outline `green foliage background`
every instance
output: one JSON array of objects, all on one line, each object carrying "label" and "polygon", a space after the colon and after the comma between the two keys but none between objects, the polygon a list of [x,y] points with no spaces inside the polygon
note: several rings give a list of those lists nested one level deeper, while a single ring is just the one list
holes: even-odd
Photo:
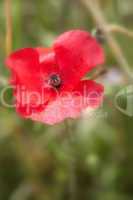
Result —
[{"label": "green foliage background", "polygon": [[[112,82],[106,74],[98,80],[105,84],[106,97],[103,106],[97,112],[95,116],[68,122],[71,129],[71,138],[65,127],[65,123],[53,126],[49,126],[20,118],[12,108],[7,108],[0,103],[0,200],[63,200],[67,199],[74,200],[133,200],[133,117],[129,117],[123,114],[115,107],[114,102],[115,95],[123,88],[128,86],[128,82],[114,83],[114,75],[111,74]],[[95,26],[91,15],[83,4],[78,0],[12,0],[13,34],[13,49],[36,46],[50,46],[57,35],[67,30],[75,28],[84,29],[90,32]],[[102,9],[109,23],[116,23],[131,29],[133,28],[133,0],[101,0]],[[4,60],[6,56],[5,49],[5,19],[4,0],[0,0],[0,72],[2,77],[9,77],[9,73],[4,64]],[[120,44],[125,56],[132,68],[133,62],[132,49],[133,45],[133,41],[124,35],[116,33],[115,37]],[[125,76],[118,65],[107,45],[105,43],[107,74],[112,72],[112,68],[118,70],[116,80]],[[11,92],[8,92],[6,99],[11,100],[12,96]],[[4,89],[1,84],[0,89]]]}]

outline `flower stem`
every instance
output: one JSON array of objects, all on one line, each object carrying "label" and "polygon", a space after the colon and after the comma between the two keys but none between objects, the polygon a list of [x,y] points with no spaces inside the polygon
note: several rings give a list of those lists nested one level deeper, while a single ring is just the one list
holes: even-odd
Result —
[{"label": "flower stem", "polygon": [[65,124],[65,128],[67,136],[67,146],[69,159],[68,164],[69,181],[69,189],[68,187],[69,193],[69,199],[72,200],[76,200],[76,173],[75,174],[76,170],[75,168],[76,166],[76,162],[74,150],[74,139],[73,135],[72,128],[69,123],[69,121],[66,121]]},{"label": "flower stem", "polygon": [[126,28],[122,26],[114,24],[111,24],[110,26],[109,24],[107,28],[109,32],[116,33],[120,33],[126,35],[128,37],[133,38],[133,31],[129,30]]},{"label": "flower stem", "polygon": [[5,47],[6,54],[7,56],[10,52],[11,54],[12,48],[12,11],[11,7],[12,8],[11,4],[11,0],[5,0],[5,11],[6,25],[6,32]]},{"label": "flower stem", "polygon": [[105,35],[108,45],[112,51],[112,53],[116,59],[121,68],[125,74],[128,81],[132,83],[133,78],[132,73],[132,72],[126,59],[120,46],[113,36],[112,36],[111,32],[108,31],[108,24],[104,16],[99,4],[97,0],[95,0],[95,2],[94,4],[94,0],[81,0],[81,1],[92,15],[92,16],[98,27],[100,27],[102,30],[104,35]]}]

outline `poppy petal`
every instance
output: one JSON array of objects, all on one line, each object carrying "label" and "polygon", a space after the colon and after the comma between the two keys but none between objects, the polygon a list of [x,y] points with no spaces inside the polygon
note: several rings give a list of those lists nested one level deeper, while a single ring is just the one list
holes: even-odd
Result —
[{"label": "poppy petal", "polygon": [[43,111],[45,107],[48,103],[50,101],[54,100],[56,97],[57,96],[56,91],[50,88],[45,88],[40,91],[39,90],[33,91],[25,90],[25,88],[20,86],[16,86],[18,87],[14,88],[15,104],[16,109],[17,111],[21,116],[26,117],[26,118],[34,113],[38,113],[38,114],[42,111]]},{"label": "poppy petal", "polygon": [[73,92],[66,93],[66,92],[60,96],[55,100],[48,104],[43,112],[34,114],[29,118],[33,118],[31,119],[38,121],[52,125],[60,122],[67,118],[74,118],[72,119],[79,117],[82,111],[89,107],[90,108],[94,110],[95,109],[101,105],[103,97],[103,86],[93,81],[81,81],[77,87]]},{"label": "poppy petal", "polygon": [[21,49],[13,53],[8,57],[6,61],[6,65],[11,69],[15,71],[15,72],[19,74],[21,73],[23,74],[25,72],[34,72],[38,70],[37,68],[39,63],[39,55],[37,51],[38,50],[36,50],[32,48],[25,48]]},{"label": "poppy petal", "polygon": [[21,49],[15,52],[8,57],[6,61],[6,65],[10,68],[13,75],[13,80],[15,76],[15,80],[16,84],[23,84],[23,85],[28,87],[29,88],[33,88],[35,84],[35,82],[38,83],[40,79],[39,75],[40,71],[39,66],[39,56],[38,51],[32,48],[23,48],[25,49]]},{"label": "poppy petal", "polygon": [[103,64],[104,60],[104,54],[103,50],[100,45],[96,40],[96,39],[91,36],[88,32],[84,31],[77,30],[73,30],[65,33],[58,37],[54,44],[54,48],[56,56],[57,62],[58,63],[63,77],[64,83],[67,87],[69,81],[69,84],[73,86],[88,72],[97,65]]}]

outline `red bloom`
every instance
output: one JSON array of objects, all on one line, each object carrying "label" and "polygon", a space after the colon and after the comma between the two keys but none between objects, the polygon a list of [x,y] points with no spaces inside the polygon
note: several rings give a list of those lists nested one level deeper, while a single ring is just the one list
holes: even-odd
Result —
[{"label": "red bloom", "polygon": [[91,80],[82,80],[85,74],[90,71],[95,67],[100,64],[104,63],[104,54],[102,49],[95,39],[87,32],[78,30],[74,30],[65,33],[58,37],[51,49],[41,48],[27,48],[19,50],[15,52],[9,56],[6,61],[7,66],[11,69],[12,75],[12,83],[14,86],[14,94],[16,98],[16,107],[18,112],[24,117],[50,124],[58,123],[62,121],[66,118],[77,118],[85,108],[89,107],[92,108],[97,108],[101,104],[103,93],[103,86]]}]

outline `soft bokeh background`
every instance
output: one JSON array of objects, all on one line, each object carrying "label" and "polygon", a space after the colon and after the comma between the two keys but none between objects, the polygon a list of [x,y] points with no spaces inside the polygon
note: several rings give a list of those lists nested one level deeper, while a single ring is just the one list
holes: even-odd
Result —
[{"label": "soft bokeh background", "polygon": [[[103,105],[94,115],[86,115],[80,119],[74,121],[69,119],[68,123],[72,132],[69,134],[65,123],[53,126],[49,126],[20,118],[12,108],[7,108],[0,103],[0,196],[0,200],[69,200],[133,200],[133,118],[121,113],[114,104],[114,98],[119,91],[129,85],[128,80],[126,80],[124,72],[117,63],[107,44],[104,45],[106,53],[106,62],[105,67],[107,71],[104,75],[100,76],[99,81],[105,85],[106,97]],[[67,30],[75,28],[84,29],[91,32],[95,25],[90,12],[80,0],[12,0],[11,2],[13,25],[13,40],[12,38],[13,49],[33,46],[50,46],[57,35]],[[112,24],[119,24],[129,29],[133,29],[133,0],[101,0],[101,7],[106,19]],[[9,77],[9,73],[4,64],[4,60],[6,56],[6,18],[5,3],[11,1],[7,0],[0,0],[0,84],[0,89],[3,89],[2,82]],[[121,48],[131,68],[133,64],[133,40],[120,33],[113,34],[121,46]],[[10,101],[12,97],[11,91],[8,91],[5,98]],[[125,105],[126,97],[120,100],[121,105]]]}]

